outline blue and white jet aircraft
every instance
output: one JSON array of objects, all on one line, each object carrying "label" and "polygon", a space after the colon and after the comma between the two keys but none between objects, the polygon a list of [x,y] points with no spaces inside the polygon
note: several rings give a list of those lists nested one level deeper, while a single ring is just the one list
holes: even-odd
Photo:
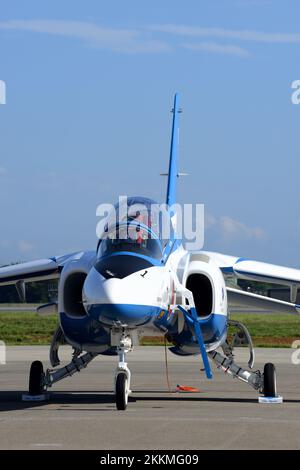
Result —
[{"label": "blue and white jet aircraft", "polygon": [[[274,364],[266,364],[263,371],[253,371],[254,355],[250,334],[243,324],[230,320],[229,305],[233,303],[283,313],[300,314],[300,306],[296,304],[297,292],[300,285],[300,271],[293,269],[205,251],[188,252],[172,230],[169,239],[165,240],[161,234],[159,224],[150,218],[150,208],[155,202],[142,197],[127,198],[127,217],[113,224],[107,223],[96,250],[29,262],[0,268],[0,285],[15,284],[21,298],[25,299],[25,286],[27,282],[59,278],[58,301],[38,308],[40,315],[59,314],[59,323],[50,347],[50,360],[52,368],[45,371],[40,361],[34,361],[31,366],[29,381],[29,395],[41,395],[56,382],[81,370],[98,355],[116,355],[119,359],[115,375],[115,396],[117,409],[125,411],[131,391],[131,375],[126,360],[126,354],[131,351],[141,335],[163,334],[173,346],[169,349],[176,355],[194,355],[201,354],[206,376],[212,378],[211,361],[229,374],[247,383],[257,391],[268,397],[276,397],[276,376]],[[268,282],[290,286],[290,303],[228,287],[225,282],[227,276],[244,279]],[[178,177],[178,138],[179,96],[175,94],[166,204],[171,224],[174,214],[170,208],[176,203],[176,188]],[[250,346],[248,369],[239,366],[234,362],[233,345],[227,341],[227,332],[230,325],[236,328]],[[68,365],[58,368],[60,364],[58,349],[63,343],[73,347],[73,357]],[[127,236],[130,230],[135,231],[136,237]],[[116,204],[116,212],[121,210]]]}]

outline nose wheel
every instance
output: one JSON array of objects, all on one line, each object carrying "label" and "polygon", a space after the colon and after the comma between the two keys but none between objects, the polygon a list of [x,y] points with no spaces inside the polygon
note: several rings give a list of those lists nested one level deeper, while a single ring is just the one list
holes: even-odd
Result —
[{"label": "nose wheel", "polygon": [[129,390],[129,386],[128,388],[129,383],[126,372],[120,372],[117,376],[116,385],[116,404],[117,410],[126,410],[128,402]]},{"label": "nose wheel", "polygon": [[119,361],[115,377],[115,394],[116,406],[117,410],[126,410],[128,403],[128,397],[131,392],[130,388],[131,374],[126,361],[126,353],[132,350],[132,342],[130,337],[124,335],[121,337],[120,342],[118,348]]}]

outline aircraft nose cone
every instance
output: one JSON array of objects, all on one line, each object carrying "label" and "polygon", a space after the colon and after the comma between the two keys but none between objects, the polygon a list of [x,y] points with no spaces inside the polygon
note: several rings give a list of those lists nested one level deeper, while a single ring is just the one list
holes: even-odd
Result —
[{"label": "aircraft nose cone", "polygon": [[87,313],[95,319],[106,325],[111,326],[121,323],[123,325],[134,327],[147,323],[159,308],[155,306],[156,295],[148,290],[142,291],[139,282],[143,283],[143,279],[140,275],[137,282],[128,282],[124,279],[113,278],[104,280],[100,278],[98,272],[95,271],[88,276],[85,283],[83,295],[84,297],[84,303]]},{"label": "aircraft nose cone", "polygon": [[142,325],[146,323],[151,319],[153,312],[153,307],[149,306],[138,305],[130,304],[92,304],[88,313],[102,323],[109,326],[120,325],[125,326],[134,327]]}]

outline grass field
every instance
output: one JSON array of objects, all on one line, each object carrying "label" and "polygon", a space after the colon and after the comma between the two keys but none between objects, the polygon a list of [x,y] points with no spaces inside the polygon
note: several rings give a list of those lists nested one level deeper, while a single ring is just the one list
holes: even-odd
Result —
[{"label": "grass field", "polygon": [[[0,340],[4,341],[8,345],[35,345],[50,344],[53,333],[58,323],[57,316],[41,317],[35,313],[19,312],[15,313],[11,312],[7,313],[1,311],[0,316]],[[290,347],[294,340],[300,339],[300,319],[295,316],[283,315],[235,314],[230,318],[243,322],[248,328],[251,334],[255,346],[260,347]],[[144,338],[143,344],[163,344],[162,338]]]},{"label": "grass field", "polygon": [[295,315],[283,315],[261,314],[233,314],[230,318],[244,323],[249,330],[253,340],[254,346],[259,347],[291,347],[294,340],[300,339],[300,319]]},{"label": "grass field", "polygon": [[56,316],[42,317],[36,313],[18,312],[15,313],[11,312],[8,313],[0,312],[0,340],[4,341],[7,345],[38,345],[49,344],[53,334],[58,324],[58,320]]}]

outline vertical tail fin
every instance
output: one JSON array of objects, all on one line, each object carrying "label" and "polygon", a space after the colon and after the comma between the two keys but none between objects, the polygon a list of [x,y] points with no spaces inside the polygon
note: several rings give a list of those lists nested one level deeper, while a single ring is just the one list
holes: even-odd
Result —
[{"label": "vertical tail fin", "polygon": [[176,203],[176,189],[178,174],[178,151],[179,129],[179,117],[178,115],[181,111],[179,107],[179,96],[176,92],[174,99],[174,105],[172,110],[173,116],[172,131],[171,142],[170,155],[168,176],[167,199],[166,203],[169,207]]}]

